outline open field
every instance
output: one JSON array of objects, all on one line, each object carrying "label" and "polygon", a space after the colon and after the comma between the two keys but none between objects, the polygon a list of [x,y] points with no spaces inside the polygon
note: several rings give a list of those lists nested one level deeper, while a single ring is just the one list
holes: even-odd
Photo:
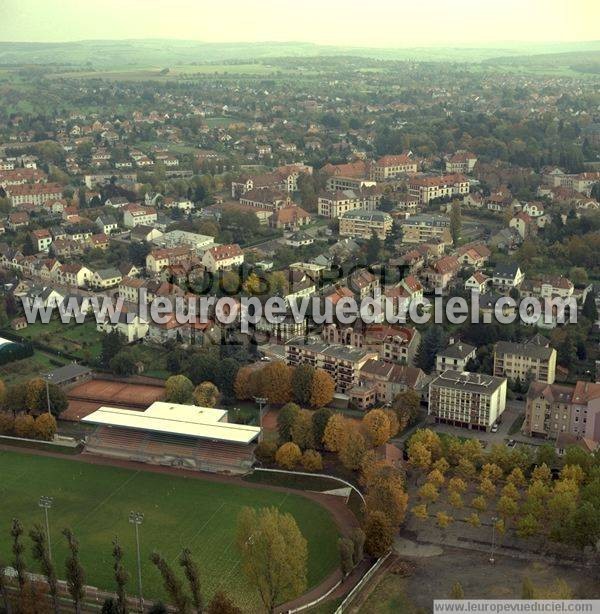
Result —
[{"label": "open field", "polygon": [[0,379],[6,385],[10,385],[31,379],[56,368],[59,364],[64,364],[68,361],[63,360],[39,350],[34,350],[33,356],[6,364],[0,367]]},{"label": "open field", "polygon": [[74,71],[51,74],[51,78],[66,78],[101,79],[115,81],[135,81],[158,80],[166,81],[175,79],[190,78],[206,75],[214,76],[219,75],[231,75],[252,76],[271,75],[278,72],[286,72],[286,70],[279,67],[258,63],[251,63],[241,64],[212,64],[184,65],[169,67],[125,68],[120,70]]},{"label": "open field", "polygon": [[[151,599],[165,598],[159,574],[149,560],[150,553],[157,549],[178,571],[177,558],[184,546],[191,549],[201,569],[201,582],[208,597],[222,585],[247,611],[258,611],[256,595],[241,574],[235,544],[236,517],[243,506],[261,507],[276,506],[294,516],[309,545],[309,586],[315,586],[329,574],[337,563],[337,528],[328,511],[302,496],[199,479],[132,470],[14,452],[2,451],[0,460],[5,478],[0,488],[2,503],[0,507],[0,554],[8,558],[10,550],[9,526],[12,518],[19,518],[27,531],[42,518],[37,502],[41,495],[54,496],[54,504],[50,513],[53,554],[60,577],[64,577],[65,541],[61,534],[63,527],[71,527],[80,541],[82,564],[86,570],[87,584],[113,591],[111,541],[117,534],[125,552],[125,565],[131,576],[129,591],[135,593],[135,537],[127,516],[132,509],[145,513],[141,536],[144,595]],[[29,559],[30,546],[27,542],[26,553]]]}]

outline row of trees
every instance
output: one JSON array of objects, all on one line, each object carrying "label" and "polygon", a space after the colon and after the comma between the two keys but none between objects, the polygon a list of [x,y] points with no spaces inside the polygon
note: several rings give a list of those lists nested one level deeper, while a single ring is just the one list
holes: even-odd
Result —
[{"label": "row of trees", "polygon": [[46,382],[40,378],[34,378],[29,380],[6,387],[3,382],[0,382],[0,405],[3,411],[16,415],[20,413],[30,414],[39,414],[48,411],[48,400],[51,413],[56,417],[68,407],[68,401],[66,395],[60,387],[53,384],[48,384],[48,391]]},{"label": "row of trees", "polygon": [[[236,544],[240,553],[242,570],[250,584],[256,588],[260,600],[267,612],[272,612],[278,604],[298,596],[307,588],[308,545],[292,516],[275,508],[257,509],[246,507],[240,511],[237,524]],[[51,557],[46,533],[42,526],[37,524],[29,531],[32,557],[44,578],[44,583],[29,572],[25,558],[24,528],[19,520],[13,519],[10,530],[12,558],[9,563],[15,572],[15,585],[13,591],[5,573],[0,573],[0,597],[6,614],[42,614],[61,611],[62,596],[59,587],[57,570]],[[168,600],[179,614],[242,614],[240,610],[223,590],[216,592],[208,603],[203,592],[199,568],[189,549],[183,548],[176,562],[183,573],[185,583],[170,562],[156,551],[149,558],[160,574]],[[71,530],[66,528],[61,532],[67,544],[67,556],[63,566],[67,589],[74,611],[79,614],[83,611],[86,597],[86,572],[81,562],[79,542]],[[130,576],[124,566],[124,552],[116,536],[111,551],[115,595],[106,599],[102,607],[102,614],[127,614],[131,611],[128,590]],[[166,614],[169,610],[161,603],[155,603],[148,611],[152,614]],[[359,535],[355,551],[362,553]],[[0,569],[5,570],[7,562],[0,560]]]},{"label": "row of trees", "polygon": [[248,400],[256,396],[267,398],[270,405],[282,405],[293,401],[301,406],[314,408],[326,406],[331,402],[335,391],[335,385],[331,377],[324,370],[307,365],[292,367],[281,361],[274,361],[259,369],[249,366],[240,368],[236,376],[234,386],[236,398],[240,400]]},{"label": "row of trees", "polygon": [[35,418],[30,414],[22,413],[15,415],[9,412],[3,411],[0,414],[0,434],[38,440],[51,441],[56,433],[57,429],[56,419],[51,414],[45,413],[40,415]]}]

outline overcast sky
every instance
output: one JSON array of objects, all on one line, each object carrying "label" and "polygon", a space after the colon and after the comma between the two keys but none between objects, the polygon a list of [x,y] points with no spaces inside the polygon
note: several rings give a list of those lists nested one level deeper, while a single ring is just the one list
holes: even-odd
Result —
[{"label": "overcast sky", "polygon": [[600,0],[209,0],[0,0],[0,41],[66,41],[90,39],[157,38],[175,38],[214,42],[263,41],[303,41],[337,45],[391,47],[452,44],[465,45],[512,41],[586,41],[599,39]]}]

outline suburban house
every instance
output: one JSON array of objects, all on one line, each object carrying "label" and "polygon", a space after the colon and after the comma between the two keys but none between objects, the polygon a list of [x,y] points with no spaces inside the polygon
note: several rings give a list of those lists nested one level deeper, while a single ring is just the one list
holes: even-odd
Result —
[{"label": "suburban house", "polygon": [[53,237],[48,229],[40,229],[31,231],[31,237],[34,248],[36,252],[45,252],[49,251],[50,246],[53,240]]},{"label": "suburban house", "polygon": [[102,332],[109,333],[117,330],[125,339],[127,343],[132,343],[144,338],[148,332],[149,326],[147,322],[134,313],[127,312],[122,310],[116,323],[111,323],[109,317],[103,322],[97,323],[97,330]]},{"label": "suburban house", "polygon": [[108,268],[95,271],[92,276],[90,284],[96,288],[101,289],[106,289],[118,286],[122,279],[122,276],[119,270],[115,268]]},{"label": "suburban house", "polygon": [[470,360],[476,358],[476,349],[475,347],[461,341],[451,342],[451,343],[446,349],[439,352],[436,356],[436,370],[440,373],[450,370],[460,372],[467,371],[467,365]]},{"label": "suburban house", "polygon": [[476,271],[476,272],[466,279],[464,285],[465,289],[478,292],[478,293],[483,294],[487,291],[488,285],[490,281],[490,278],[480,271]]},{"label": "suburban house", "polygon": [[57,272],[57,279],[59,283],[69,286],[73,286],[82,288],[91,283],[93,276],[93,272],[88,268],[80,264],[72,264],[68,263],[60,266]]},{"label": "suburban house", "polygon": [[517,264],[509,262],[504,264],[497,265],[492,274],[492,283],[495,289],[502,291],[507,291],[514,288],[518,288],[524,280],[525,276]]},{"label": "suburban house", "polygon": [[108,235],[110,234],[118,229],[118,223],[112,216],[104,215],[96,217],[95,223],[96,227],[100,230],[100,232]]}]

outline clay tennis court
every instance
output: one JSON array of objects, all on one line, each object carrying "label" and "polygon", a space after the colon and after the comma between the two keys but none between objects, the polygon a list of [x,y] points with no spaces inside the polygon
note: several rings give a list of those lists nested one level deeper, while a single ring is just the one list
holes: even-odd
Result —
[{"label": "clay tennis court", "polygon": [[69,402],[68,408],[60,414],[61,419],[76,421],[80,420],[102,406],[109,406],[144,410],[155,401],[160,400],[164,394],[164,386],[160,385],[132,383],[101,379],[94,379],[78,385],[68,390],[67,395]]}]

